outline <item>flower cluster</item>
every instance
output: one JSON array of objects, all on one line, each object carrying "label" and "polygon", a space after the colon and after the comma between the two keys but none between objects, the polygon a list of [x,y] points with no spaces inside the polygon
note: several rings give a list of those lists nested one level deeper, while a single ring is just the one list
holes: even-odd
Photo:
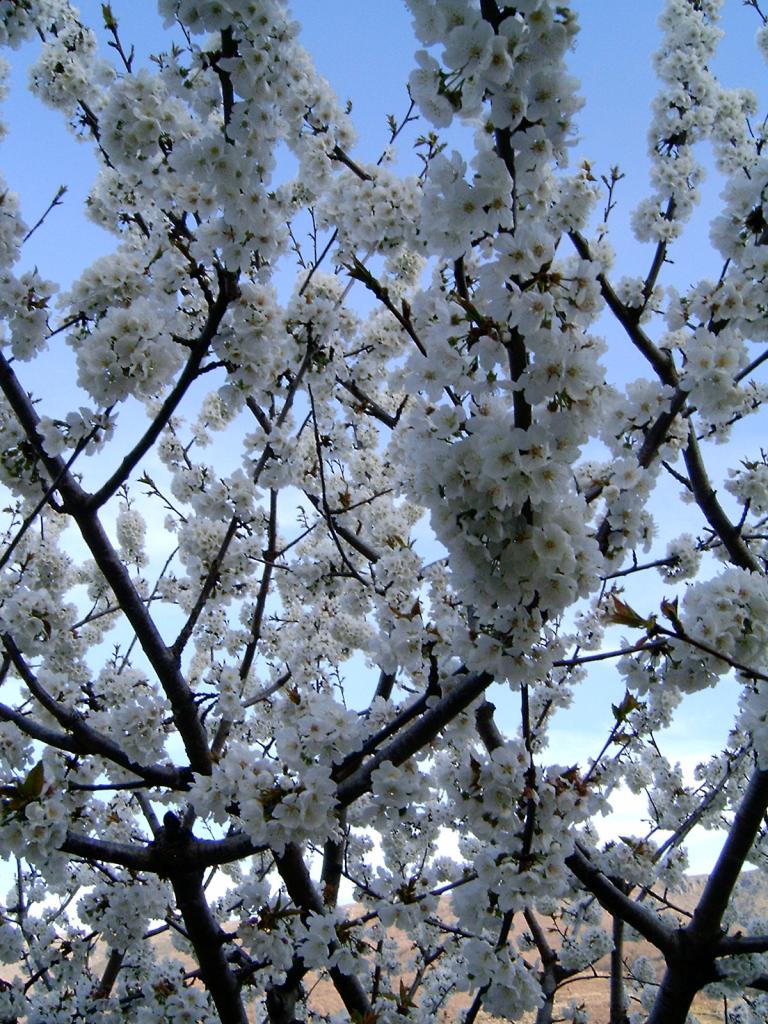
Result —
[{"label": "flower cluster", "polygon": [[[651,193],[633,215],[637,238],[657,243],[648,268],[613,275],[609,223],[618,178],[583,158],[568,167],[580,98],[566,62],[578,28],[572,7],[549,0],[407,0],[421,45],[409,83],[413,103],[378,164],[357,157],[350,118],[299,43],[299,29],[281,0],[160,0],[174,43],[147,63],[129,49],[111,4],[102,9],[108,48],[65,0],[0,1],[0,43],[40,40],[30,84],[92,147],[101,168],[88,196],[88,216],[114,234],[114,251],[80,272],[62,297],[37,271],[15,267],[25,235],[17,198],[0,186],[0,483],[7,492],[0,550],[0,854],[19,858],[15,901],[0,918],[0,961],[24,963],[25,982],[0,981],[0,1019],[123,1022],[320,1018],[302,984],[308,970],[331,979],[354,1020],[432,1020],[455,987],[487,1014],[584,1020],[579,1005],[555,1009],[552,987],[603,958],[610,945],[594,896],[618,879],[612,911],[640,885],[682,886],[688,828],[738,822],[750,766],[768,766],[767,456],[750,454],[733,470],[705,463],[708,440],[721,441],[765,402],[768,159],[749,93],[721,88],[713,72],[719,0],[666,0],[651,135]],[[701,766],[694,785],[661,744],[681,700],[733,672],[743,691],[727,751]],[[665,279],[675,243],[698,201],[700,143],[710,141],[726,189],[711,235],[727,265],[677,291]],[[594,663],[616,665],[625,683],[591,761],[553,752],[558,714],[578,698]],[[614,615],[605,616],[606,586],[646,579],[655,567],[682,594],[645,619],[614,591]],[[611,801],[626,792],[647,795],[650,826],[604,844],[595,837]],[[83,396],[38,404],[27,380],[50,358],[71,358]],[[673,512],[653,507],[654,487],[668,471],[701,519],[669,530]],[[450,137],[416,129],[421,175],[403,175],[391,144],[407,141],[416,112]],[[650,961],[630,967],[643,1006],[659,985]],[[178,933],[169,961],[145,940],[161,920]],[[645,378],[614,352],[615,330],[650,366]],[[726,983],[743,987],[763,962],[739,957]],[[611,643],[617,623],[644,631],[638,644]],[[341,915],[349,888],[364,911]],[[102,945],[111,951],[105,973],[94,970]],[[406,954],[386,931],[401,928]],[[511,929],[524,914],[530,936]]]}]

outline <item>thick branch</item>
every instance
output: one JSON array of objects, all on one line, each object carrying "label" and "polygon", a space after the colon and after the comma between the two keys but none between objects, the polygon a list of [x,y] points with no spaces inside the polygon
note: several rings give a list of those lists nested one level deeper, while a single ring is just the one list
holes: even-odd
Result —
[{"label": "thick branch", "polygon": [[[336,908],[338,901],[340,884],[343,870],[346,845],[343,835],[340,839],[330,838],[325,841],[323,853],[323,860],[321,873],[322,895],[323,900],[327,907]],[[342,810],[339,815],[339,825],[342,829],[345,824],[345,814]]]},{"label": "thick branch", "polygon": [[270,1024],[296,1024],[296,1005],[302,995],[302,982],[309,970],[298,956],[287,971],[283,982],[268,989],[266,993],[266,1007]]},{"label": "thick branch", "polygon": [[657,915],[632,899],[624,893],[592,863],[582,850],[577,846],[572,854],[566,860],[566,864],[587,890],[593,894],[604,909],[627,923],[665,955],[674,949],[675,941],[675,931],[661,921]]},{"label": "thick branch", "polygon": [[130,578],[130,574],[110,542],[100,522],[96,511],[88,506],[89,498],[61,459],[49,457],[45,452],[38,430],[39,418],[29,397],[24,390],[4,354],[0,351],[0,387],[26,434],[30,444],[52,479],[59,479],[58,490],[62,497],[66,511],[75,520],[83,539],[106,581],[113,591],[118,605],[130,623],[171,704],[175,723],[182,738],[193,770],[209,775],[211,769],[211,760],[205,730],[199,716],[193,694]]},{"label": "thick branch", "polygon": [[11,722],[23,733],[53,748],[77,754],[86,752],[75,738],[65,733],[61,733],[35,720],[29,716],[15,710],[4,704],[0,704],[0,721]]},{"label": "thick branch", "polygon": [[[0,387],[24,432],[29,443],[51,481],[58,481],[63,487],[71,478],[66,462],[62,458],[49,456],[43,446],[41,437],[38,432],[39,419],[29,395],[24,390],[4,353],[0,350]],[[78,493],[82,496],[84,492],[78,487]]]},{"label": "thick branch", "polygon": [[768,952],[768,935],[744,936],[739,935],[722,938],[716,945],[716,956],[729,956],[751,954],[759,954]]},{"label": "thick branch", "polygon": [[177,906],[182,916],[187,934],[192,945],[200,968],[200,976],[212,998],[222,1024],[248,1024],[248,1018],[241,997],[239,983],[227,959],[224,948],[227,938],[210,910],[203,887],[203,872],[198,871],[182,874],[171,874],[170,879],[176,899]]},{"label": "thick branch", "polygon": [[485,699],[475,712],[476,728],[481,739],[489,754],[504,744],[504,738],[494,720],[495,705]]},{"label": "thick branch", "polygon": [[[170,869],[168,850],[162,843],[151,843],[147,845],[119,843],[90,837],[70,830],[59,850],[90,862],[113,863],[136,870],[166,876]],[[263,847],[257,846],[245,833],[237,833],[223,839],[215,840],[204,840],[193,838],[183,849],[183,861],[177,865],[179,871],[196,871],[240,860],[262,851]]]},{"label": "thick branch", "polygon": [[623,964],[625,923],[621,918],[614,916],[612,923],[612,932],[613,944],[610,956],[610,1024],[628,1024],[627,1005],[624,977],[624,962]]},{"label": "thick branch", "polygon": [[738,808],[717,862],[710,875],[690,923],[678,932],[673,946],[665,953],[667,968],[647,1024],[684,1024],[695,994],[719,976],[715,958],[723,954],[722,918],[729,903],[737,880],[763,822],[768,804],[768,772],[755,769]]},{"label": "thick branch", "polygon": [[679,388],[671,400],[669,409],[659,414],[653,424],[645,430],[643,443],[637,454],[637,460],[639,465],[644,468],[649,467],[664,441],[672,424],[683,408],[687,399],[687,393]]},{"label": "thick branch", "polygon": [[[373,735],[367,739],[361,748],[348,754],[339,764],[335,765],[332,774],[333,780],[340,781],[349,777],[360,765],[365,757],[373,752],[387,739],[395,735],[407,724],[423,713],[427,706],[430,698],[434,698],[436,694],[429,688],[404,709],[392,720]],[[376,692],[374,696],[381,695],[389,699],[395,679],[382,672]],[[384,693],[378,694],[380,686]]]},{"label": "thick branch", "polygon": [[109,998],[123,964],[125,956],[124,950],[113,949],[111,952],[106,964],[101,978],[93,993],[93,998],[97,1000]]},{"label": "thick branch", "polygon": [[738,529],[733,525],[720,504],[705,469],[694,429],[692,424],[689,428],[688,442],[684,452],[684,459],[694,497],[711,528],[723,543],[733,564],[750,571],[759,571],[759,563],[742,538]]},{"label": "thick branch", "polygon": [[17,725],[22,731],[46,742],[50,739],[52,746],[76,753],[98,755],[135,774],[148,783],[176,789],[188,789],[191,779],[191,770],[162,765],[142,765],[130,758],[118,744],[92,727],[79,713],[56,700],[39,682],[24,660],[18,648],[10,636],[6,635],[1,639],[17,672],[32,694],[63,728],[72,734],[71,741],[37,723],[27,722],[26,717],[0,704],[0,717]]},{"label": "thick branch", "polygon": [[738,808],[724,844],[715,866],[709,877],[688,929],[693,935],[712,937],[720,933],[722,919],[743,866],[763,822],[768,804],[768,770],[755,769]]},{"label": "thick branch", "polygon": [[153,620],[130,578],[129,573],[112,546],[95,513],[77,510],[73,514],[82,535],[102,574],[111,587],[120,608],[134,630],[140,645],[152,666],[172,708],[174,722],[181,736],[193,770],[202,774],[211,774],[211,760],[205,729],[199,715],[194,695],[180,669],[173,652],[166,646]]},{"label": "thick branch", "polygon": [[[312,913],[322,915],[326,909],[322,899],[311,879],[299,847],[292,843],[287,845],[283,853],[275,856],[275,862],[291,899],[304,916]],[[358,978],[352,975],[345,974],[337,967],[331,967],[329,973],[335,987],[347,1010],[353,1017],[357,1015],[359,1019],[370,1019],[371,1006]]]},{"label": "thick branch", "polygon": [[138,871],[154,872],[153,855],[149,847],[136,844],[128,844],[96,839],[69,830],[59,849],[60,851],[80,858],[90,863],[101,862],[116,864]]},{"label": "thick branch", "polygon": [[398,766],[423,749],[436,737],[440,730],[470,705],[493,681],[491,676],[485,672],[464,676],[446,693],[425,710],[424,714],[383,747],[343,781],[339,785],[337,796],[340,806],[347,807],[370,788],[372,774],[384,761]]}]

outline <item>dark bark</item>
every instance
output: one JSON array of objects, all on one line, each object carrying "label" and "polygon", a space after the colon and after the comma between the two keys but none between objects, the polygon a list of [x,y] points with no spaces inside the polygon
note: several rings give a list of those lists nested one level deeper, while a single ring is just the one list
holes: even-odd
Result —
[{"label": "dark bark", "polygon": [[302,982],[304,977],[308,972],[301,959],[296,959],[286,974],[284,982],[269,989],[266,994],[266,1007],[270,1024],[301,1024],[296,1016],[296,1004],[303,995]]},{"label": "dark bark", "polygon": [[141,460],[151,449],[168,423],[192,384],[199,375],[201,365],[220,326],[230,304],[237,297],[237,281],[234,275],[220,271],[219,278],[219,293],[211,304],[207,318],[198,338],[191,343],[192,352],[177,380],[160,407],[158,412],[145,432],[108,480],[88,498],[89,507],[93,510],[100,508],[107,500],[115,494]]},{"label": "dark bark", "polygon": [[752,775],[716,864],[709,877],[690,923],[678,931],[673,947],[665,956],[667,967],[648,1024],[684,1024],[693,999],[699,990],[718,978],[716,958],[724,953],[721,943],[723,939],[722,918],[730,902],[737,880],[764,819],[768,803],[768,772],[756,769]]},{"label": "dark bark", "polygon": [[478,673],[465,676],[453,684],[450,690],[427,708],[424,713],[340,783],[338,789],[338,803],[345,808],[370,789],[372,772],[387,760],[397,767],[404,763],[417,752],[423,750],[437,735],[442,728],[449,723],[487,689],[493,680],[489,673]]},{"label": "dark bark", "polygon": [[93,994],[94,999],[105,999],[109,997],[116,981],[123,964],[125,956],[124,950],[113,949],[110,954],[99,982],[95,988]]},{"label": "dark bark", "polygon": [[689,929],[696,934],[708,937],[720,937],[721,921],[743,866],[762,824],[768,804],[768,770],[755,769],[751,777],[745,793],[735,814],[733,822],[715,866],[710,875],[692,919]]},{"label": "dark bark", "polygon": [[653,912],[632,899],[594,865],[584,851],[577,846],[573,853],[566,860],[566,864],[587,890],[593,894],[604,909],[612,915],[620,918],[632,927],[665,956],[673,952],[676,932]]},{"label": "dark bark", "polygon": [[504,744],[504,738],[494,719],[495,705],[485,699],[475,712],[475,720],[478,733],[485,747],[489,754]]},{"label": "dark bark", "polygon": [[749,571],[760,571],[760,563],[741,536],[740,531],[730,520],[717,498],[715,490],[707,475],[701,455],[694,427],[690,423],[688,442],[683,454],[693,495],[701,511],[712,529],[722,542],[733,564]]},{"label": "dark bark", "polygon": [[768,935],[763,935],[747,936],[739,935],[722,939],[718,944],[718,955],[723,956],[743,955],[757,953],[764,953],[768,952]]},{"label": "dark bark", "polygon": [[132,583],[129,572],[112,546],[95,513],[77,511],[74,516],[83,538],[106,581],[110,586],[120,607],[135,633],[141,647],[155,672],[172,708],[174,722],[182,739],[193,770],[201,774],[210,774],[212,765],[206,732],[199,715],[195,697],[171,651],[167,647],[145,605]]},{"label": "dark bark", "polygon": [[557,955],[549,943],[545,934],[535,914],[529,907],[524,910],[524,916],[541,959],[542,967],[539,980],[542,988],[543,1000],[537,1011],[535,1024],[553,1024],[554,1000],[559,981],[564,973],[559,967]]},{"label": "dark bark", "polygon": [[[666,970],[647,1024],[684,1024],[694,998],[701,989],[719,979],[718,958],[735,952],[734,944],[739,938],[726,938],[721,921],[731,899],[735,885],[764,820],[768,804],[768,770],[756,769],[749,782],[715,867],[711,873],[691,920],[685,927],[673,929],[659,917],[623,892],[621,887],[601,873],[578,846],[566,861],[569,868],[615,920],[628,923],[665,956]],[[618,994],[611,993],[611,1023],[622,1024],[624,1020]],[[751,941],[756,950],[765,944],[765,937],[757,936]]]},{"label": "dark bark", "polygon": [[625,924],[621,918],[614,916],[612,926],[613,947],[611,951],[610,964],[610,1024],[628,1024],[627,1004],[624,980],[624,972],[623,951]]},{"label": "dark bark", "polygon": [[58,700],[44,688],[27,664],[12,637],[7,634],[2,637],[2,643],[19,676],[40,704],[71,736],[64,736],[35,723],[26,716],[0,705],[0,719],[13,721],[22,731],[48,742],[60,749],[65,749],[75,753],[97,755],[135,774],[148,783],[175,789],[188,789],[193,773],[187,768],[179,768],[163,765],[141,765],[130,758],[118,744],[92,727],[79,712]]},{"label": "dark bark", "polygon": [[322,899],[326,906],[333,908],[337,906],[344,861],[344,854],[346,845],[343,837],[341,840],[329,839],[325,841],[321,876],[322,892]]},{"label": "dark bark", "polygon": [[[288,844],[281,855],[275,855],[275,863],[285,884],[288,893],[296,907],[301,911],[303,918],[312,913],[322,915],[327,911],[321,896],[312,880],[299,847],[294,844]],[[331,967],[329,974],[336,990],[350,1015],[357,1015],[361,1020],[371,1013],[371,1005],[359,980],[354,976],[344,974],[338,967]]]},{"label": "dark bark", "polygon": [[674,955],[667,958],[667,968],[647,1024],[685,1024],[692,1003],[696,995],[706,984],[715,980],[717,976],[713,969],[711,950],[705,947],[697,948],[693,943],[685,941],[685,933],[681,931]]},{"label": "dark bark", "polygon": [[153,845],[156,852],[167,864],[166,874],[173,888],[177,906],[182,916],[186,932],[192,945],[200,970],[200,976],[215,1005],[222,1024],[249,1024],[241,996],[240,984],[225,954],[227,937],[212,914],[205,895],[202,869],[186,870],[187,849],[196,842],[170,811],[166,816],[164,828],[160,830]]},{"label": "dark bark", "polygon": [[[631,342],[646,359],[664,384],[674,388],[679,382],[673,359],[669,353],[662,350],[653,342],[640,325],[638,310],[629,308],[620,300],[604,273],[599,273],[597,279],[600,285],[602,295],[608,307],[626,332]],[[570,238],[580,257],[585,260],[592,260],[588,242],[576,231],[568,233]]]},{"label": "dark bark", "polygon": [[89,495],[81,487],[62,459],[47,456],[38,433],[39,417],[6,357],[0,353],[0,385],[42,467],[50,478],[55,481],[66,512],[74,519],[84,540],[136,636],[171,704],[175,722],[194,770],[207,775],[212,769],[207,737],[192,692],[182,674],[174,655],[164,643],[144,603],[134,587],[129,574],[108,539],[98,518],[98,509],[119,487],[154,443],[198,373],[203,359],[231,303],[238,293],[235,276],[222,271],[219,276],[219,290],[200,335],[193,343],[191,356],[153,423],[130,453],[124,458],[115,474],[95,494]]},{"label": "dark bark", "polygon": [[[95,838],[70,830],[59,850],[92,863],[100,862],[117,864],[136,870],[168,876],[167,849],[155,843],[147,845],[114,842]],[[176,849],[177,864],[181,870],[194,871],[233,862],[262,851],[263,847],[256,846],[249,837],[241,832],[219,840],[192,839],[182,850]]]},{"label": "dark bark", "polygon": [[154,861],[152,851],[149,846],[115,842],[97,839],[69,830],[64,841],[59,848],[62,852],[81,858],[90,863],[102,862],[116,864],[138,871],[154,872]]}]

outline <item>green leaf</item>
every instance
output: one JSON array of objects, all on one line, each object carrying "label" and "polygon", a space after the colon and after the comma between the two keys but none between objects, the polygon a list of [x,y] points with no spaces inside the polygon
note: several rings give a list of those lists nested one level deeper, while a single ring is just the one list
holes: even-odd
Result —
[{"label": "green leaf", "polygon": [[16,814],[23,812],[28,805],[41,797],[45,781],[43,761],[38,761],[23,780],[10,784],[0,786],[0,804],[2,808],[2,815],[5,820]]},{"label": "green leaf", "polygon": [[622,701],[619,705],[612,705],[612,711],[615,719],[618,723],[625,721],[631,712],[643,706],[628,690]]},{"label": "green leaf", "polygon": [[628,604],[622,600],[615,594],[611,594],[614,606],[613,612],[609,617],[611,622],[629,626],[636,628],[648,628],[648,619],[641,616]]},{"label": "green leaf", "polygon": [[682,629],[678,613],[678,598],[676,597],[672,601],[665,599],[661,601],[660,609],[663,615],[672,623],[676,630]]},{"label": "green leaf", "polygon": [[38,761],[36,765],[29,771],[24,781],[19,787],[19,793],[29,801],[39,798],[42,792],[45,779],[43,761]]}]

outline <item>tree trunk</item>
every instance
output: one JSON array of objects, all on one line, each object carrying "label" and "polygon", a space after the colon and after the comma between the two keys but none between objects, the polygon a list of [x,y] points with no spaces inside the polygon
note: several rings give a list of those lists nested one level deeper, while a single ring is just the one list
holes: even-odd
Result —
[{"label": "tree trunk", "polygon": [[202,884],[203,876],[202,871],[173,874],[170,878],[178,908],[181,913],[200,968],[200,976],[214,1003],[222,1024],[249,1024],[240,993],[240,987],[224,952],[224,936],[208,905]]},{"label": "tree trunk", "polygon": [[685,966],[680,964],[667,968],[647,1024],[685,1024],[692,1003],[700,987],[697,981],[691,982],[692,971],[687,972]]},{"label": "tree trunk", "polygon": [[613,946],[611,954],[610,1001],[610,1024],[628,1024],[628,1020],[624,979],[623,947],[625,923],[621,918],[614,916],[612,932],[613,936]]},{"label": "tree trunk", "polygon": [[302,981],[307,972],[302,960],[297,958],[287,973],[284,982],[269,989],[266,994],[266,1006],[270,1024],[299,1024],[296,1015],[296,1005],[302,994]]},{"label": "tree trunk", "polygon": [[722,934],[722,919],[741,871],[763,821],[768,803],[768,770],[755,769],[736,812],[733,823],[716,864],[708,880],[690,923],[678,933],[677,949],[667,957],[667,969],[647,1024],[684,1024],[694,997],[705,985],[717,979],[716,961],[718,944]]}]

